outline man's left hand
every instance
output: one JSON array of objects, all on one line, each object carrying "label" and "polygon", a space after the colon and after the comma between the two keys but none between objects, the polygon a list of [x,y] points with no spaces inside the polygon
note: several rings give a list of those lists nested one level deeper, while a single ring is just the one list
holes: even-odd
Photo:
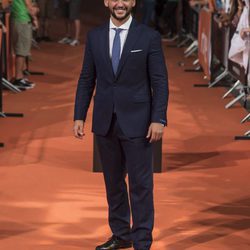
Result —
[{"label": "man's left hand", "polygon": [[38,30],[39,26],[39,23],[37,19],[33,19],[32,23],[35,30]]},{"label": "man's left hand", "polygon": [[161,139],[163,134],[164,129],[164,125],[160,123],[151,123],[150,127],[149,125],[148,133],[146,138],[150,138],[150,143],[155,142]]},{"label": "man's left hand", "polygon": [[250,28],[242,28],[240,31],[240,35],[243,40],[247,38],[248,35],[249,37],[250,32]]}]

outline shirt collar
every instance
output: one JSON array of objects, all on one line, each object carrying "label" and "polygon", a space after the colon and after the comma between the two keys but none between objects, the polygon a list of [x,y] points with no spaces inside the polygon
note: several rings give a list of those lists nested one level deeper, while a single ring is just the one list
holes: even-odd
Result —
[{"label": "shirt collar", "polygon": [[116,27],[113,23],[111,19],[110,18],[110,23],[109,27],[110,29],[119,28],[123,30],[128,30],[131,24],[132,20],[132,16],[130,15],[129,19],[122,25],[118,27]]}]

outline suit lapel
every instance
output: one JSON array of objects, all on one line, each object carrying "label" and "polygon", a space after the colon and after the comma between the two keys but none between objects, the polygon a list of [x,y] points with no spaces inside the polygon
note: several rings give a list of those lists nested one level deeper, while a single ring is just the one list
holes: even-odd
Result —
[{"label": "suit lapel", "polygon": [[[137,23],[134,18],[130,26],[128,33],[123,49],[121,57],[117,71],[116,77],[117,79],[127,58],[131,52],[130,52],[137,40],[140,35],[138,34]],[[112,67],[112,64],[111,65]]]},{"label": "suit lapel", "polygon": [[130,52],[134,45],[140,35],[139,36],[137,27],[138,25],[135,19],[133,19],[129,29],[128,33],[123,49],[116,76],[113,71],[112,62],[110,57],[109,38],[109,22],[104,26],[102,36],[105,40],[100,39],[103,41],[103,48],[104,56],[108,69],[114,78],[118,78],[118,77],[121,72],[122,68],[125,63],[128,56],[129,56]]}]

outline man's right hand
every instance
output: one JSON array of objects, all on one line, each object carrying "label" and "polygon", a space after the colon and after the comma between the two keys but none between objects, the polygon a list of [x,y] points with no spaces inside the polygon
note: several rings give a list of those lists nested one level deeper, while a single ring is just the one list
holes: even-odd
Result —
[{"label": "man's right hand", "polygon": [[74,135],[75,137],[79,139],[83,139],[84,134],[85,136],[84,131],[84,122],[81,120],[75,120],[73,129]]}]

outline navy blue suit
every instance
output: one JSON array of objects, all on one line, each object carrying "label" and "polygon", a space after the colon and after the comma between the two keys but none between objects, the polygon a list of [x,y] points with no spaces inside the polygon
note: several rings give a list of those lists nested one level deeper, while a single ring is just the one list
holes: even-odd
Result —
[{"label": "navy blue suit", "polygon": [[[168,99],[168,89],[167,72],[159,33],[133,20],[131,24],[121,57],[116,75],[114,74],[109,53],[109,23],[94,29],[88,33],[82,70],[80,76],[76,95],[74,120],[85,120],[89,105],[95,88],[92,132],[96,134],[102,163],[109,207],[109,224],[113,233],[117,236],[126,240],[132,238],[135,249],[145,250],[149,249],[152,242],[152,233],[154,216],[153,197],[152,150],[151,145],[146,138],[149,125],[153,122],[167,124],[166,114]],[[133,221],[133,226],[130,230],[130,210],[128,194],[125,179],[126,172],[128,172],[130,201]]]}]

